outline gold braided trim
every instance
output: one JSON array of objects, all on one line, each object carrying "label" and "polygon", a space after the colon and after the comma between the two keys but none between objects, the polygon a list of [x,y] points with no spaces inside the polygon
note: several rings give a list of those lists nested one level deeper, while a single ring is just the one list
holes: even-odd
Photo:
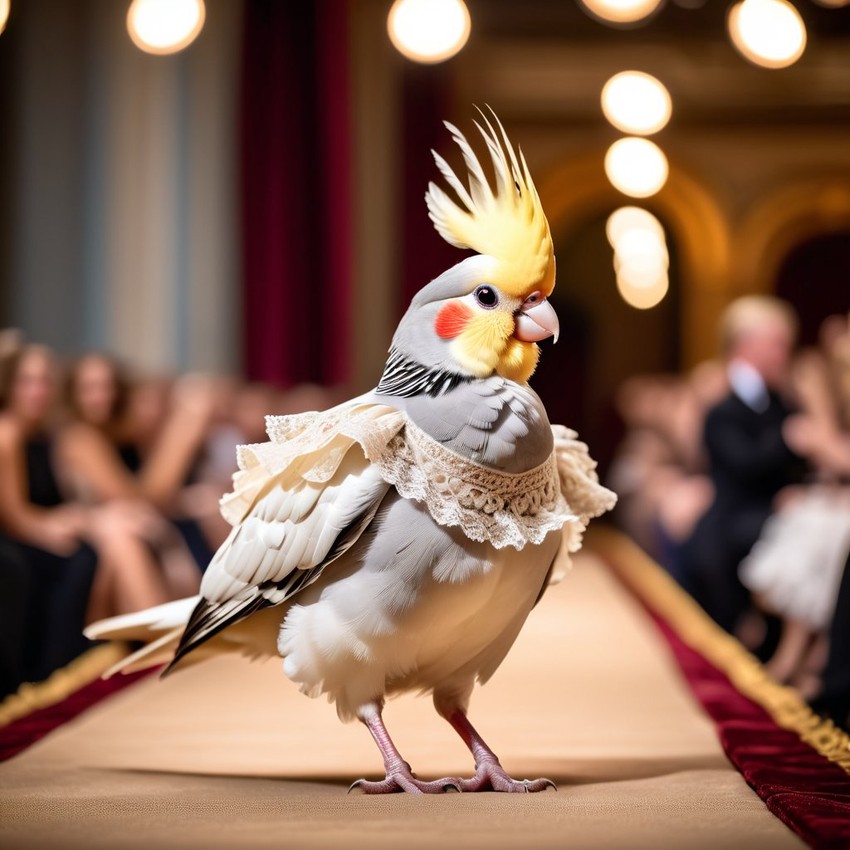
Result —
[{"label": "gold braided trim", "polygon": [[727,676],[739,692],[761,706],[779,726],[797,733],[801,739],[825,757],[850,773],[850,737],[831,722],[816,715],[796,691],[773,680],[758,660],[747,651],[740,642],[717,626],[694,600],[657,564],[625,535],[610,528],[591,527],[586,545],[602,558],[625,584],[653,611],[663,618],[683,642],[696,651]]},{"label": "gold braided trim", "polygon": [[124,643],[114,642],[95,646],[65,666],[53,672],[45,681],[37,683],[26,683],[20,686],[17,692],[6,697],[0,704],[0,727],[7,725],[38,710],[57,704],[84,686],[97,679],[110,667],[126,656],[128,651]]}]

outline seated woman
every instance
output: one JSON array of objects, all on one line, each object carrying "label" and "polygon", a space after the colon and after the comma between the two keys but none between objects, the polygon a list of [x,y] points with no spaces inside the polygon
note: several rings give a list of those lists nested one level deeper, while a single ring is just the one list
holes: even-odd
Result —
[{"label": "seated woman", "polygon": [[199,571],[176,528],[166,517],[176,518],[181,491],[207,431],[211,408],[204,384],[186,391],[184,383],[179,383],[172,407],[149,447],[142,448],[143,435],[137,432],[135,418],[127,415],[130,390],[125,376],[114,361],[101,354],[90,354],[78,360],[69,374],[66,397],[71,419],[62,432],[59,445],[61,461],[70,485],[81,500],[87,503],[108,506],[115,519],[148,544],[147,558],[160,565],[170,595],[175,598],[196,593],[200,577]]},{"label": "seated woman", "polygon": [[762,609],[783,618],[780,643],[766,667],[778,680],[796,685],[807,698],[817,693],[827,650],[826,636],[832,618],[850,544],[850,436],[841,418],[825,361],[812,351],[801,356],[794,373],[802,412],[789,418],[784,427],[784,441],[810,462],[817,473],[817,481],[783,494],[776,513],[768,520],[761,537],[740,567],[740,577]]},{"label": "seated woman", "polygon": [[[126,612],[166,601],[167,595],[155,576],[133,561],[133,544],[97,514],[64,499],[54,461],[54,419],[57,397],[57,372],[53,355],[43,346],[27,345],[6,356],[0,365],[0,527],[4,533],[0,554],[3,591],[0,601],[4,635],[5,690],[13,689],[22,680],[41,680],[87,647],[81,631],[85,623],[108,612]],[[93,587],[102,584],[109,606],[91,606],[90,597]]]}]

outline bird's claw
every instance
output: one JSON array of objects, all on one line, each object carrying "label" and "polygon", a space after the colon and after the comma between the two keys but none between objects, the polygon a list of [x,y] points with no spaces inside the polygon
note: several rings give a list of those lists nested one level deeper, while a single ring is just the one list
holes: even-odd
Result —
[{"label": "bird's claw", "polygon": [[416,794],[435,794],[461,791],[462,780],[454,778],[444,778],[427,782],[419,780],[411,771],[390,771],[383,781],[371,781],[364,779],[357,780],[348,788],[348,794],[357,791],[366,794],[407,793]]},{"label": "bird's claw", "polygon": [[533,780],[515,780],[507,774],[498,762],[485,761],[478,765],[475,776],[470,779],[461,780],[461,792],[474,792],[490,790],[505,793],[533,793],[545,791],[550,789],[557,790],[555,783],[545,777]]}]

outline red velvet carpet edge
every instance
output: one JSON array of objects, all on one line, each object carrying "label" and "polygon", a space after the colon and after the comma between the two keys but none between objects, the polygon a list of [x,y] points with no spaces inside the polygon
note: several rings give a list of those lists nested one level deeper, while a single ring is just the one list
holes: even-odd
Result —
[{"label": "red velvet carpet edge", "polygon": [[[803,740],[798,729],[782,727],[768,711],[770,701],[763,705],[743,694],[723,671],[685,639],[673,622],[693,624],[694,617],[702,617],[706,622],[697,624],[705,634],[717,628],[676,585],[668,586],[662,570],[645,556],[637,567],[633,562],[636,549],[630,541],[606,530],[591,538],[591,546],[633,592],[652,617],[668,645],[695,697],[715,723],[721,744],[728,758],[773,814],[781,820],[816,850],[850,847],[850,776],[843,767]],[[746,652],[729,653],[724,632],[718,635],[719,658],[727,670]],[[846,738],[827,726],[823,733],[825,747],[834,751],[836,737],[846,751]],[[676,604],[676,593],[681,596],[681,616],[671,616],[671,606]],[[818,717],[812,715],[806,725],[812,730],[824,725]]]},{"label": "red velvet carpet edge", "polygon": [[120,674],[106,680],[98,678],[84,685],[56,703],[37,709],[0,727],[0,763],[20,753],[55,729],[70,721],[93,705],[133,684],[140,679],[157,672],[159,668],[126,675]]}]

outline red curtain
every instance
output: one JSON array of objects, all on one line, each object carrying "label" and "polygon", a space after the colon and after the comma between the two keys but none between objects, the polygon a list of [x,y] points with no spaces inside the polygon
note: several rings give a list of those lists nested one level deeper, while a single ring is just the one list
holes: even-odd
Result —
[{"label": "red curtain", "polygon": [[[443,124],[444,120],[454,120],[450,110],[452,98],[452,62],[433,66],[422,65],[406,62],[403,70],[402,85],[403,100],[402,109],[402,166],[403,170],[402,191],[403,228],[402,233],[402,283],[399,307],[402,315],[417,291],[448,268],[462,260],[466,254],[447,243],[436,233],[429,219],[424,198],[429,181],[439,182],[445,189],[445,183],[438,172],[431,153],[432,149],[437,150],[451,163],[458,163],[457,149]],[[473,111],[470,105],[460,120],[464,133],[470,129]],[[465,169],[458,165],[457,174],[465,176]]]},{"label": "red curtain", "polygon": [[246,377],[283,386],[304,382],[335,384],[348,381],[348,325],[351,271],[351,221],[350,216],[351,148],[347,29],[349,0],[282,2],[278,0],[249,0],[245,10],[241,110],[241,179],[243,239],[243,352]]}]

